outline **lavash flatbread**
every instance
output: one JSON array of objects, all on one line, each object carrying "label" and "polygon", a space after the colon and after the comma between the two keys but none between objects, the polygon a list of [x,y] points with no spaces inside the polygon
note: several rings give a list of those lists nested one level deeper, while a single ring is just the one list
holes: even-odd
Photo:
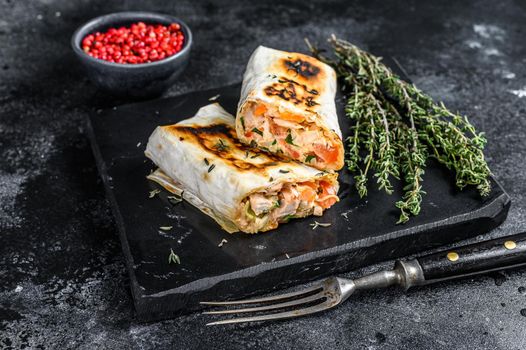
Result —
[{"label": "lavash flatbread", "polygon": [[274,156],[246,146],[237,139],[234,124],[235,119],[218,104],[214,103],[201,108],[195,116],[173,125],[158,126],[149,138],[145,153],[160,169],[148,177],[173,192],[178,194],[205,213],[213,218],[228,232],[240,231],[251,233],[273,229],[281,222],[265,221],[258,217],[254,223],[246,224],[246,204],[248,196],[281,187],[294,186],[298,183],[313,182],[325,186],[330,186],[330,191],[325,195],[335,197],[338,189],[337,174],[318,170],[295,162],[286,162]]}]

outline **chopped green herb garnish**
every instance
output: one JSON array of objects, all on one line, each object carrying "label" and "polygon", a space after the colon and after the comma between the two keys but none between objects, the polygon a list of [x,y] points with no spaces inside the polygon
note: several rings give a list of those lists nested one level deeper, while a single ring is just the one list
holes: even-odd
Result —
[{"label": "chopped green herb garnish", "polygon": [[170,250],[170,254],[168,259],[168,263],[170,264],[172,263],[181,264],[181,262],[179,256],[176,254],[174,252],[171,248]]},{"label": "chopped green herb garnish", "polygon": [[251,130],[254,132],[260,135],[261,136],[263,136],[263,132],[257,128],[255,127]]},{"label": "chopped green herb garnish", "polygon": [[152,198],[161,192],[159,189],[155,189],[149,192],[149,198]]},{"label": "chopped green herb garnish", "polygon": [[291,214],[289,215],[288,215],[283,218],[283,222],[286,223],[289,221],[290,221],[290,219],[296,218],[296,216]]},{"label": "chopped green herb garnish", "polygon": [[240,117],[240,120],[243,130],[245,130],[245,126],[244,117]]},{"label": "chopped green herb garnish", "polygon": [[285,170],[280,169],[279,172],[285,174],[285,173],[289,173],[291,171]]},{"label": "chopped green herb garnish", "polygon": [[250,144],[248,145],[252,148],[257,148],[258,145],[256,141],[255,140],[251,140]]},{"label": "chopped green herb garnish", "polygon": [[275,178],[271,177],[269,178],[269,182],[271,182],[275,180],[273,179]]},{"label": "chopped green herb garnish", "polygon": [[262,155],[260,154],[262,153],[258,153],[250,157],[252,159],[256,158]]},{"label": "chopped green herb garnish", "polygon": [[219,139],[215,146],[215,148],[219,151],[224,151],[228,149],[230,147],[221,139]]},{"label": "chopped green herb garnish", "polygon": [[281,207],[281,200],[278,199],[274,204],[273,208],[277,208]]},{"label": "chopped green herb garnish", "polygon": [[293,140],[290,129],[288,130],[288,134],[285,140],[288,144],[295,145],[293,142]]},{"label": "chopped green herb garnish", "polygon": [[277,141],[275,138],[271,145],[276,145]]},{"label": "chopped green herb garnish", "polygon": [[204,158],[204,162],[208,167],[209,163],[209,162],[207,158]]},{"label": "chopped green herb garnish", "polygon": [[215,164],[212,164],[208,169],[208,173],[209,173],[215,168]]},{"label": "chopped green herb garnish", "polygon": [[306,163],[310,163],[312,160],[316,158],[316,156],[312,155],[307,155],[305,161]]}]

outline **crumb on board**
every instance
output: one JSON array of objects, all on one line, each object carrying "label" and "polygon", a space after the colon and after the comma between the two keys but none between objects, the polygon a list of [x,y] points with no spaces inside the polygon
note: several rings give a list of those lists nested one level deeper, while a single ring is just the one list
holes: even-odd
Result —
[{"label": "crumb on board", "polygon": [[155,189],[149,192],[149,197],[150,199],[154,197],[161,192],[159,189]]},{"label": "crumb on board", "polygon": [[311,226],[313,230],[319,227],[327,227],[331,226],[331,223],[320,223],[316,221],[313,223],[309,225]]}]

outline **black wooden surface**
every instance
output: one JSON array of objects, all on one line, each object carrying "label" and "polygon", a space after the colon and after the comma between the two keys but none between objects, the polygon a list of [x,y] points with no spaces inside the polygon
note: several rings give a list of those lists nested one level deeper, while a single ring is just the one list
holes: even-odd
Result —
[{"label": "black wooden surface", "polygon": [[[353,181],[348,171],[342,171],[340,177],[340,202],[325,213],[323,217],[294,220],[274,231],[257,235],[227,234],[211,219],[187,203],[183,203],[173,206],[167,201],[164,193],[152,199],[147,194],[157,186],[144,178],[155,167],[143,154],[148,137],[157,125],[170,124],[194,115],[199,107],[207,104],[212,96],[220,95],[218,102],[233,114],[238,100],[240,85],[192,93],[181,96],[122,106],[92,115],[89,132],[98,165],[117,223],[131,281],[131,286],[138,317],[144,321],[168,318],[198,308],[198,300],[239,298],[293,285],[392,258],[406,255],[484,233],[495,227],[505,219],[510,203],[507,194],[494,181],[492,194],[482,200],[473,188],[459,192],[454,186],[453,177],[443,167],[431,162],[424,177],[426,191],[420,215],[404,225],[395,225],[399,214],[393,203],[401,196],[401,188],[397,187],[392,197],[372,189],[366,199],[360,201],[352,185]],[[181,258],[181,265],[168,265],[170,248]],[[316,221],[332,223],[330,227],[312,230],[310,224]],[[339,118],[344,136],[349,125],[345,118]],[[217,245],[224,237],[229,241],[220,249]],[[170,231],[159,230],[160,226],[174,226]],[[338,98],[341,116],[341,102]]]}]

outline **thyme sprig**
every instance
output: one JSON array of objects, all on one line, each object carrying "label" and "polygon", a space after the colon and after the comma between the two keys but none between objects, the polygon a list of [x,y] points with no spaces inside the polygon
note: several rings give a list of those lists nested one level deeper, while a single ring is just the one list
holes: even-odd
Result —
[{"label": "thyme sprig", "polygon": [[306,41],[314,56],[333,67],[341,81],[346,100],[345,113],[353,122],[347,142],[346,166],[354,175],[356,189],[361,197],[367,196],[367,186],[372,170],[379,189],[383,190],[390,194],[393,192],[392,179],[401,179],[404,183],[404,193],[402,199],[395,203],[400,210],[399,224],[408,221],[410,216],[419,214],[422,197],[425,193],[422,188],[427,159],[432,157],[455,173],[457,187],[461,189],[469,185],[475,186],[483,197],[491,192],[490,172],[483,153],[486,140],[483,133],[478,133],[466,117],[450,111],[441,103],[437,103],[430,97],[411,84],[404,81],[381,62],[381,58],[375,56],[350,43],[332,36],[329,41],[333,49],[335,59],[328,58],[319,50]]}]

